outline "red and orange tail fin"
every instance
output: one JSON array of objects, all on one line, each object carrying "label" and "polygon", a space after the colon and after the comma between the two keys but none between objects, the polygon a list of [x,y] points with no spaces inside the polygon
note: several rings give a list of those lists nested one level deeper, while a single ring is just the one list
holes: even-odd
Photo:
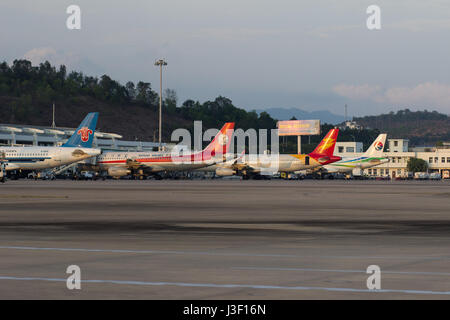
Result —
[{"label": "red and orange tail fin", "polygon": [[224,125],[209,145],[204,149],[203,154],[212,156],[221,155],[228,153],[234,131],[235,122],[229,122]]},{"label": "red and orange tail fin", "polygon": [[312,158],[319,159],[321,163],[324,162],[331,163],[339,160],[342,158],[333,156],[334,151],[337,138],[340,129],[336,128],[335,129],[331,129],[319,144],[314,151],[309,154]]}]

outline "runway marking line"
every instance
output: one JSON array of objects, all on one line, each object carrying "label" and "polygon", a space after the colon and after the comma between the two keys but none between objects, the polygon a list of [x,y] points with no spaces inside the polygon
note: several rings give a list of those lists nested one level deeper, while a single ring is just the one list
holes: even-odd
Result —
[{"label": "runway marking line", "polygon": [[[417,290],[388,289],[372,290],[366,289],[344,288],[321,287],[301,286],[288,286],[266,285],[242,284],[225,284],[203,283],[164,282],[129,281],[123,280],[81,280],[81,283],[95,283],[106,284],[129,285],[152,286],[166,286],[189,287],[218,288],[230,288],[253,289],[269,289],[307,291],[321,291],[342,292],[365,293],[396,293],[413,294],[436,295],[450,295],[450,291],[439,291]],[[0,280],[31,281],[62,282],[66,282],[67,279],[57,278],[25,277],[0,276]]]},{"label": "runway marking line", "polygon": [[[314,272],[347,273],[362,273],[367,274],[366,270],[362,270],[328,269],[301,268],[295,268],[273,267],[233,267],[230,269],[238,270],[273,271],[291,271]],[[434,272],[428,272],[416,271],[418,272],[410,271],[400,271],[382,270],[382,274],[394,274],[417,275],[431,275],[446,276],[450,276],[450,273]]]},{"label": "runway marking line", "polygon": [[439,257],[425,256],[421,257],[403,256],[324,256],[304,255],[282,254],[268,254],[246,253],[239,253],[203,251],[188,251],[166,250],[140,250],[118,249],[95,249],[79,248],[45,247],[15,246],[0,246],[0,249],[20,250],[43,251],[91,252],[108,253],[125,253],[148,254],[164,254],[197,255],[226,256],[270,257],[291,258],[311,258],[326,259],[333,258],[356,259],[374,259],[413,260],[450,260],[450,257],[443,256]]}]

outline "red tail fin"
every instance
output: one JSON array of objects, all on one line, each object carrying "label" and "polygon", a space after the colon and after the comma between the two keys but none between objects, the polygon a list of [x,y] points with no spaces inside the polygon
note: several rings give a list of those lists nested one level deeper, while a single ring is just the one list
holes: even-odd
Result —
[{"label": "red tail fin", "polygon": [[341,158],[333,155],[337,138],[340,129],[334,128],[336,129],[331,129],[319,144],[313,152],[308,154],[313,158],[318,160],[321,164],[326,164],[341,160]]},{"label": "red tail fin", "polygon": [[203,154],[207,156],[207,159],[209,155],[211,156],[220,155],[228,153],[229,147],[231,143],[234,130],[235,122],[227,122],[222,128],[209,145],[203,150]]}]

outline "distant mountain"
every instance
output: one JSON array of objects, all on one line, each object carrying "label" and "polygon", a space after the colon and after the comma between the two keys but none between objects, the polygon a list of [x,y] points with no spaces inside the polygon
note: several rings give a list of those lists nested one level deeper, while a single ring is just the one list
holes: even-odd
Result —
[{"label": "distant mountain", "polygon": [[270,108],[268,109],[262,110],[260,109],[255,111],[259,113],[258,114],[264,111],[268,113],[270,116],[279,120],[288,120],[294,117],[299,120],[312,120],[319,119],[322,123],[335,124],[343,122],[346,118],[343,116],[334,114],[329,111],[325,110],[315,111],[306,111],[296,108],[291,108],[287,109],[283,108]]},{"label": "distant mountain", "polygon": [[401,110],[396,113],[392,112],[375,116],[355,117],[355,121],[366,128],[378,129],[382,132],[387,132],[390,138],[402,138],[409,139],[412,145],[427,145],[434,144],[439,141],[450,141],[450,118],[448,115],[439,113],[436,111],[418,111],[414,112],[407,109]]}]

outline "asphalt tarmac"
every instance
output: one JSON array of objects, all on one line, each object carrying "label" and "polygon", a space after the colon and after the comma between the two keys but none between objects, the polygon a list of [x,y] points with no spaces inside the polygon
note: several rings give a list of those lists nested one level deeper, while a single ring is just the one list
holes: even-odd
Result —
[{"label": "asphalt tarmac", "polygon": [[[406,299],[450,299],[450,181],[280,181],[201,180],[193,181],[34,181],[18,180],[0,184],[0,299]],[[81,269],[81,290],[69,290],[66,285],[67,267],[75,264]],[[381,271],[381,289],[376,291],[367,288],[367,267],[377,264]]]}]

